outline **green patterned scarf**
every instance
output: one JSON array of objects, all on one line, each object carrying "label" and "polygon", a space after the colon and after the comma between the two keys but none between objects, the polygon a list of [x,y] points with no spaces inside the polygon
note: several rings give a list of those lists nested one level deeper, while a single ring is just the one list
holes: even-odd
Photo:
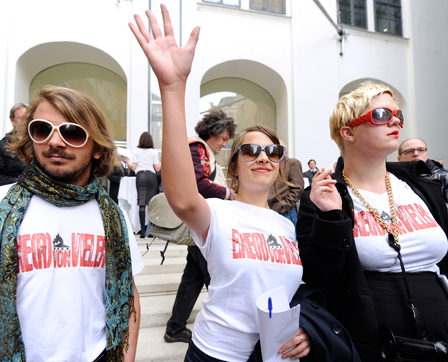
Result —
[{"label": "green patterned scarf", "polygon": [[129,331],[129,317],[135,312],[134,305],[134,294],[127,226],[124,218],[118,206],[112,201],[98,182],[96,176],[88,186],[77,186],[56,181],[47,176],[34,160],[18,179],[16,185],[12,186],[0,205],[0,336],[0,362],[11,361],[17,362],[26,360],[23,340],[16,308],[16,296],[18,261],[16,246],[18,229],[32,196],[37,195],[57,207],[72,206],[84,203],[94,198],[99,202],[106,238],[106,281],[105,286],[106,312],[107,352],[109,362],[123,360],[123,347],[128,347]]}]

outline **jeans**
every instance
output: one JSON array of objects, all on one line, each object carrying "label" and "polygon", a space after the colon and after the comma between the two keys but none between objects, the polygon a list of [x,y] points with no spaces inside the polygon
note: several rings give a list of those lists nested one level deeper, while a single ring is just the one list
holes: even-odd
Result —
[{"label": "jeans", "polygon": [[291,220],[294,225],[294,229],[296,227],[297,221],[297,212],[296,207],[294,207],[288,212],[284,212],[279,214],[281,215],[290,220]]},{"label": "jeans", "polygon": [[183,273],[174,304],[171,317],[168,321],[166,331],[171,334],[175,334],[185,329],[186,327],[187,321],[193,309],[195,303],[205,283],[207,289],[210,282],[210,276],[207,270],[207,264],[201,252],[197,246],[188,246],[187,263]]}]

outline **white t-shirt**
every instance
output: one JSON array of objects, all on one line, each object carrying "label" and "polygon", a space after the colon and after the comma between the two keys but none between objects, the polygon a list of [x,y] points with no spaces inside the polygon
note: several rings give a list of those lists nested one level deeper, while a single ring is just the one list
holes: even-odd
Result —
[{"label": "white t-shirt", "polygon": [[[17,310],[23,336],[27,361],[67,361],[92,362],[103,350],[107,344],[106,336],[105,287],[105,233],[98,202],[94,199],[78,206],[64,207],[56,207],[37,196],[33,196],[25,213],[23,221],[19,227],[17,240],[18,258],[17,292]],[[139,273],[144,267],[129,220],[124,212],[127,224],[133,275]]]},{"label": "white t-shirt", "polygon": [[[446,255],[448,248],[447,237],[430,212],[427,206],[419,196],[414,193],[410,186],[393,175],[389,173],[397,215],[399,234],[399,242],[401,246],[401,252],[406,272],[440,272],[437,264]],[[366,270],[384,272],[402,272],[396,251],[389,246],[387,232],[382,228],[373,215],[364,205],[360,199],[353,194],[352,190],[348,188],[354,204],[355,223],[354,230],[354,235],[357,249],[362,268]],[[364,199],[376,210],[383,219],[390,223],[392,230],[392,222],[387,192],[380,195],[364,190],[359,190]]]},{"label": "white t-shirt", "polygon": [[137,162],[137,167],[134,173],[138,173],[140,171],[146,171],[148,170],[155,173],[154,164],[159,164],[158,152],[153,148],[144,149],[142,148],[136,148],[133,153],[133,157],[132,162]]},{"label": "white t-shirt", "polygon": [[259,333],[256,300],[262,294],[281,285],[285,287],[290,301],[301,283],[303,268],[295,241],[294,225],[288,220],[274,211],[240,202],[217,199],[207,199],[211,212],[211,221],[205,246],[201,235],[191,231],[192,236],[208,263],[208,269],[211,279],[207,298],[203,300],[202,308],[195,321],[192,340],[198,348],[209,356],[227,361],[247,361],[259,337]]}]

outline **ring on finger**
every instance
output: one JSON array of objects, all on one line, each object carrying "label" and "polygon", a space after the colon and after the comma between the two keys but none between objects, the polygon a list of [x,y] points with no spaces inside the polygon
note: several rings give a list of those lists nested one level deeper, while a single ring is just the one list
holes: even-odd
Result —
[{"label": "ring on finger", "polygon": [[298,336],[301,338],[301,342],[299,344],[303,342],[304,342],[304,340],[302,336],[300,335]]}]

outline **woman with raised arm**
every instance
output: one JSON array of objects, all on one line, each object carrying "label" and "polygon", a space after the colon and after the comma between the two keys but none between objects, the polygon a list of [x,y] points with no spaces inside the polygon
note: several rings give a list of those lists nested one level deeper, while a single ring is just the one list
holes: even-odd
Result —
[{"label": "woman with raised arm", "polygon": [[[391,334],[412,339],[415,347],[418,343],[430,345],[430,341],[448,341],[448,297],[438,277],[439,268],[446,273],[447,235],[447,213],[438,184],[421,176],[431,172],[424,162],[386,163],[386,157],[397,149],[399,134],[404,124],[404,116],[393,97],[393,92],[387,87],[367,82],[351,93],[341,97],[330,118],[331,137],[338,145],[345,160],[330,177],[331,170],[323,170],[313,178],[311,189],[302,194],[297,225],[297,238],[305,272],[304,280],[307,284],[321,289],[325,295],[328,309],[348,330],[363,362],[374,362],[384,360],[384,353],[393,354]],[[402,344],[413,361],[439,361],[427,350],[421,355],[412,350],[412,345]],[[387,361],[396,361],[394,356]]]},{"label": "woman with raised arm", "polygon": [[[209,199],[205,200],[198,192],[186,133],[184,100],[187,77],[190,71],[200,28],[194,29],[186,46],[182,49],[176,45],[170,20],[166,7],[161,5],[165,34],[164,38],[152,12],[147,11],[153,35],[148,32],[139,16],[135,16],[137,26],[130,24],[131,29],[145,53],[159,81],[163,113],[163,141],[162,146],[163,184],[167,199],[177,216],[187,224],[196,243],[207,260],[211,277],[209,293],[196,320],[192,338],[184,361],[247,361],[259,338],[256,299],[264,293],[283,284],[291,300],[301,281],[302,270],[298,250],[294,242],[294,227],[292,223],[269,208],[267,202],[269,188],[275,181],[280,171],[279,166],[284,154],[284,150],[274,132],[262,126],[251,127],[243,132],[234,142],[229,170],[233,183],[232,188],[239,192],[236,201]],[[301,327],[294,338],[278,349],[283,358],[299,358],[308,354],[311,348],[308,336]],[[277,257],[282,249],[284,259]]]}]

